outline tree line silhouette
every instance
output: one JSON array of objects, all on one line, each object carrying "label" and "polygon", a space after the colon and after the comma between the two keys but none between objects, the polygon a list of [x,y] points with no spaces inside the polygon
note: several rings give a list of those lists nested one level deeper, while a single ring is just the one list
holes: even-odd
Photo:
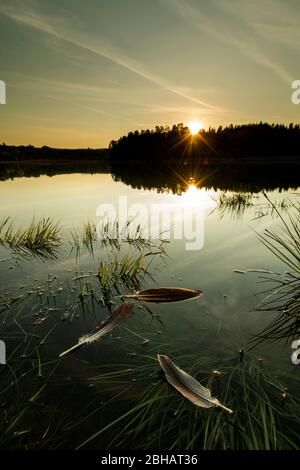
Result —
[{"label": "tree line silhouette", "polygon": [[114,179],[136,187],[181,193],[185,188],[185,183],[191,175],[204,186],[217,188],[238,190],[241,186],[255,192],[264,189],[280,189],[296,188],[300,186],[299,158],[300,148],[300,126],[296,124],[285,125],[260,123],[235,126],[220,127],[216,129],[200,130],[198,134],[192,136],[188,127],[178,124],[171,127],[158,126],[153,130],[146,130],[130,132],[116,141],[111,142],[108,149],[61,149],[46,147],[0,145],[0,179],[28,176],[51,175],[76,172],[88,173],[111,172]]},{"label": "tree line silhouette", "polygon": [[77,161],[82,160],[92,161],[99,160],[103,160],[108,158],[108,149],[94,149],[90,148],[84,149],[66,149],[54,148],[46,146],[40,147],[36,147],[31,145],[23,146],[13,146],[3,143],[0,147],[0,161],[19,161],[48,160],[52,160],[56,161],[63,160],[73,160]]},{"label": "tree line silhouette", "polygon": [[291,123],[287,126],[280,124],[261,123],[257,124],[232,125],[215,129],[211,127],[207,130],[202,129],[195,135],[191,135],[189,128],[181,123],[173,126],[157,126],[152,130],[133,131],[117,140],[112,140],[109,145],[109,149],[59,149],[46,146],[40,147],[35,147],[31,145],[23,146],[0,145],[0,161],[50,160],[57,161],[61,160],[94,161],[107,159],[123,161],[133,160],[143,162],[164,160],[177,161],[188,163],[192,161],[208,164],[249,161],[254,163],[261,160],[269,160],[285,161],[289,160],[298,161],[300,154],[300,125]]},{"label": "tree line silhouette", "polygon": [[163,159],[188,162],[195,160],[207,164],[211,163],[249,160],[254,162],[258,160],[269,159],[280,159],[297,158],[300,154],[300,125],[291,123],[287,126],[280,124],[261,123],[256,124],[232,125],[225,127],[202,129],[195,135],[191,135],[189,128],[180,123],[171,127],[165,126],[156,126],[154,130],[144,130],[131,132],[117,140],[110,141],[109,152],[111,158],[117,160],[127,160],[150,161]]}]

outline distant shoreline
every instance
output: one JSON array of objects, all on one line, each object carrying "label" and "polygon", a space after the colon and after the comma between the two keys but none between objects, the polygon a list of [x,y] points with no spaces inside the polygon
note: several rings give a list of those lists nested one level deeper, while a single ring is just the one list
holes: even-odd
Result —
[{"label": "distant shoreline", "polygon": [[85,164],[93,162],[108,166],[137,165],[148,165],[151,172],[165,166],[171,167],[175,166],[180,167],[191,165],[209,166],[218,165],[227,166],[264,165],[298,165],[300,161],[300,124],[292,123],[288,125],[261,122],[215,128],[201,129],[195,133],[181,123],[171,126],[157,126],[151,130],[132,131],[116,140],[111,141],[108,148],[80,148],[76,149],[56,148],[46,146],[36,147],[30,145],[24,146],[0,145],[0,164],[5,161],[8,166],[14,163],[21,165],[50,165],[54,163],[61,166],[71,162],[75,165]]},{"label": "distant shoreline", "polygon": [[[260,157],[236,158],[229,157],[221,161],[220,160],[211,158],[207,159],[202,156],[199,160],[199,165],[204,166],[213,166],[218,165],[222,166],[235,165],[242,166],[249,165],[253,166],[258,165],[300,165],[300,155],[293,157],[284,157],[286,156],[271,158]],[[33,165],[31,164],[43,165],[54,164],[61,165],[73,163],[77,165],[88,163],[105,163],[109,164],[111,160],[109,156],[102,157],[78,158],[59,158],[55,157],[51,158],[25,158],[8,159],[0,157],[0,165],[16,164]],[[125,158],[127,159],[114,159],[114,162],[125,165],[129,163],[134,163],[138,166],[147,166],[147,162],[135,160],[136,159]],[[181,162],[181,166],[189,166],[189,162]],[[193,160],[194,165],[198,160]],[[163,159],[160,163],[164,164]]]},{"label": "distant shoreline", "polygon": [[0,145],[0,162],[18,162],[22,163],[27,161],[30,162],[41,162],[45,161],[48,162],[52,161],[56,162],[63,161],[78,161],[93,160],[97,161],[102,160],[107,160],[109,157],[109,149],[92,149],[88,148],[82,149],[61,149],[44,146],[43,147],[23,146],[11,146],[3,144],[4,145]]}]

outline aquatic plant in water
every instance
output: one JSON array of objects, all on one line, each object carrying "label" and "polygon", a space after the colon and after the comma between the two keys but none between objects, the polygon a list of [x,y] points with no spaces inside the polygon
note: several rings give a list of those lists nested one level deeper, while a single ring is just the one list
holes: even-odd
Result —
[{"label": "aquatic plant in water", "polygon": [[[125,359],[111,371],[107,370],[108,365],[99,366],[99,373],[90,379],[90,383],[115,390],[116,400],[103,405],[97,410],[91,411],[90,417],[100,415],[103,424],[87,438],[82,439],[77,448],[92,448],[96,447],[126,449],[129,445],[134,449],[165,450],[181,449],[192,450],[207,450],[220,449],[245,450],[298,449],[298,424],[300,420],[300,401],[297,394],[287,390],[284,382],[260,358],[246,353],[241,363],[238,354],[219,360],[185,352],[178,353],[178,345],[171,346],[177,363],[186,364],[200,383],[220,397],[234,413],[230,414],[221,412],[216,408],[205,409],[193,405],[178,394],[167,384],[157,368],[156,351],[162,349],[162,345],[148,346],[147,353],[134,354],[129,361]],[[296,387],[297,378],[291,373],[288,381]],[[117,405],[123,397],[125,405],[120,411]],[[81,415],[80,422],[84,422],[86,418]],[[73,422],[74,430],[77,424]]]},{"label": "aquatic plant in water", "polygon": [[211,195],[212,200],[216,203],[220,218],[222,219],[225,215],[229,215],[230,217],[240,219],[244,214],[246,209],[254,205],[253,201],[254,195],[247,193],[236,193],[218,192],[212,196]]},{"label": "aquatic plant in water", "polygon": [[28,227],[15,227],[8,217],[0,222],[0,245],[11,250],[15,254],[21,257],[26,258],[33,256],[44,259],[53,259],[57,258],[61,240],[59,224],[48,218],[42,218],[38,220],[33,219]]},{"label": "aquatic plant in water", "polygon": [[[258,235],[260,240],[267,248],[273,254],[288,267],[289,271],[282,274],[271,274],[263,278],[261,282],[272,284],[271,288],[267,289],[262,300],[257,307],[257,310],[264,311],[272,311],[277,314],[275,318],[262,332],[258,334],[251,340],[255,346],[260,340],[269,339],[273,340],[284,339],[292,339],[300,336],[300,223],[300,203],[294,205],[284,218],[275,205],[274,208],[280,220],[281,224],[278,230],[270,229],[266,229],[262,235]],[[265,195],[269,202],[271,203],[267,195]]]}]

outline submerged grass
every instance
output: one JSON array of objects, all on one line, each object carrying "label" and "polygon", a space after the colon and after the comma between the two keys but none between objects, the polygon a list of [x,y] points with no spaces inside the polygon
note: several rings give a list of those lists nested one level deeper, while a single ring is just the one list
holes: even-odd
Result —
[{"label": "submerged grass", "polygon": [[71,239],[69,240],[72,250],[75,250],[77,258],[86,251],[93,256],[97,247],[110,248],[120,251],[122,247],[128,245],[135,248],[139,251],[157,249],[161,251],[161,255],[165,251],[164,248],[166,241],[158,240],[151,240],[145,236],[141,225],[134,224],[134,221],[128,221],[121,227],[119,220],[108,220],[102,223],[96,224],[94,222],[88,221],[84,223],[81,231],[71,231]]},{"label": "submerged grass", "polygon": [[[291,393],[287,395],[285,385],[275,378],[262,361],[254,356],[248,357],[241,362],[238,357],[223,362],[216,371],[212,360],[205,358],[196,359],[194,354],[176,357],[176,363],[191,365],[184,370],[190,369],[193,376],[200,380],[202,384],[213,391],[213,395],[224,401],[235,412],[231,415],[215,409],[201,409],[191,404],[168,385],[159,369],[155,355],[152,359],[149,355],[138,358],[139,365],[126,364],[116,367],[113,373],[104,372],[92,378],[93,384],[116,386],[123,387],[125,394],[133,379],[139,392],[134,404],[132,399],[125,410],[109,420],[95,432],[79,444],[77,448],[125,448],[171,450],[175,449],[198,450],[230,449],[235,450],[243,449],[260,450],[295,449],[299,448],[297,428],[300,418],[300,400]],[[105,414],[105,403],[101,408],[101,415]],[[113,402],[109,406],[114,409]]]},{"label": "submerged grass", "polygon": [[24,258],[32,256],[42,259],[53,259],[57,258],[59,248],[61,239],[60,234],[60,229],[58,224],[49,218],[42,218],[38,220],[33,219],[27,228],[15,227],[8,217],[0,222],[0,245],[10,249],[15,254]]},{"label": "submerged grass", "polygon": [[219,192],[212,196],[213,201],[217,204],[218,211],[221,219],[226,215],[229,215],[230,217],[240,219],[244,214],[245,210],[253,205],[253,195],[248,193],[233,193]]},{"label": "submerged grass", "polygon": [[73,251],[74,249],[78,258],[82,252],[86,250],[89,253],[93,255],[94,253],[94,245],[98,239],[97,234],[97,230],[96,225],[89,221],[84,223],[81,231],[71,231],[71,238],[69,242]]},{"label": "submerged grass", "polygon": [[109,305],[113,299],[114,294],[120,295],[137,290],[145,283],[147,279],[151,279],[154,283],[154,279],[151,274],[150,267],[153,260],[153,256],[151,252],[147,253],[142,252],[137,255],[131,255],[127,252],[120,257],[113,257],[113,259],[99,262],[96,276],[99,281],[104,305]]},{"label": "submerged grass", "polygon": [[49,398],[51,380],[57,369],[57,363],[43,363],[39,352],[38,339],[35,335],[25,333],[20,324],[21,329],[18,336],[9,329],[1,329],[1,336],[9,346],[9,351],[7,359],[7,365],[0,366],[0,401],[1,405],[0,418],[0,448],[5,449],[36,449],[49,448],[62,439],[61,429],[63,424],[58,404],[45,402],[47,395]]},{"label": "submerged grass", "polygon": [[[99,260],[96,269],[87,273],[77,272],[67,290],[53,277],[49,276],[46,289],[38,285],[31,295],[37,303],[34,312],[41,313],[46,319],[52,316],[52,323],[36,342],[24,331],[24,339],[17,342],[6,367],[0,369],[0,401],[2,406],[0,422],[0,447],[5,448],[121,448],[173,450],[178,449],[194,450],[225,449],[299,449],[298,429],[300,421],[300,400],[292,389],[287,392],[285,383],[260,359],[254,356],[224,353],[225,345],[224,337],[218,361],[216,349],[214,357],[204,357],[196,345],[191,355],[191,338],[182,338],[178,345],[170,335],[162,337],[161,332],[155,331],[144,336],[127,328],[123,330],[131,334],[124,347],[124,338],[115,336],[117,353],[113,356],[115,361],[97,367],[84,360],[71,358],[67,374],[82,367],[78,373],[84,393],[73,403],[65,389],[65,380],[54,376],[58,362],[43,362],[43,350],[56,324],[52,314],[56,312],[68,313],[72,319],[79,308],[85,313],[89,307],[96,313],[101,302],[108,312],[116,297],[140,289],[147,280],[154,282],[153,273],[157,267],[152,262],[157,256],[164,261],[165,253],[163,246],[153,251],[152,241],[129,241],[132,252],[121,253],[119,243],[109,239],[102,246],[114,249]],[[295,207],[296,215],[290,215],[288,221],[282,220],[284,230],[283,243],[275,232],[267,231],[264,236],[266,245],[287,264],[292,272],[277,279],[276,310],[281,304],[284,327],[289,327],[288,321],[299,321],[299,208]],[[169,353],[176,363],[189,372],[223,402],[235,411],[231,417],[217,409],[199,409],[186,400],[168,385],[157,362],[157,353]],[[89,223],[83,227],[82,236],[74,237],[74,246],[94,254],[95,240],[95,227]],[[5,293],[0,298],[0,310],[11,310],[16,302]],[[286,374],[290,387],[297,390],[298,382],[295,376]],[[22,239],[16,230],[12,230],[11,240]],[[61,290],[68,291],[67,297],[60,298]],[[73,387],[78,389],[78,382],[70,378]],[[236,207],[242,207],[243,203],[239,200]],[[7,229],[6,222],[0,232]],[[160,340],[152,340],[151,334]],[[273,302],[272,294],[267,301]],[[136,348],[135,339],[140,346]]]},{"label": "submerged grass", "polygon": [[[279,230],[274,230],[266,229],[262,235],[258,235],[261,242],[283,263],[288,267],[289,271],[279,275],[267,276],[262,279],[262,282],[272,284],[271,288],[267,290],[264,297],[257,307],[257,310],[266,311],[272,311],[278,314],[275,318],[262,332],[251,340],[254,345],[263,340],[268,339],[274,340],[283,339],[293,339],[300,335],[300,223],[300,203],[294,205],[284,218],[276,206],[273,210],[277,213],[281,223]],[[265,195],[268,201],[272,204],[267,195]]]},{"label": "submerged grass", "polygon": [[279,213],[288,212],[288,210],[292,208],[293,204],[289,199],[283,199],[279,201],[272,201],[268,198],[266,203],[257,202],[258,196],[251,193],[243,192],[231,193],[219,192],[212,196],[212,199],[216,204],[220,219],[224,218],[224,216],[229,216],[234,220],[238,220],[242,218],[248,208],[255,208],[255,216],[252,220],[256,220],[269,215],[273,218],[278,217]]}]

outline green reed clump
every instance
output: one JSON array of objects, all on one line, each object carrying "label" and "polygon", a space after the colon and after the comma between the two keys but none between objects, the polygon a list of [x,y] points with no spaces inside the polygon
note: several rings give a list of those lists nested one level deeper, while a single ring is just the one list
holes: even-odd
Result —
[{"label": "green reed clump", "polygon": [[61,240],[59,224],[48,218],[42,218],[38,220],[33,219],[28,227],[15,227],[9,217],[0,222],[0,245],[12,250],[13,253],[25,258],[31,256],[47,259],[53,259],[57,258]]},{"label": "green reed clump", "polygon": [[222,218],[227,214],[232,217],[241,218],[247,208],[253,206],[253,195],[248,193],[233,193],[219,192],[212,196],[213,201],[216,203],[221,217]]},{"label": "green reed clump", "polygon": [[120,257],[116,256],[111,259],[103,261],[101,260],[98,265],[98,271],[96,275],[99,281],[102,294],[105,305],[109,304],[112,300],[114,293],[123,294],[128,291],[131,292],[140,288],[142,284],[148,278],[153,280],[149,269],[154,255],[149,260],[148,256],[153,254],[151,252],[147,253],[142,252],[138,254],[139,255],[126,253]]},{"label": "green reed clump", "polygon": [[285,219],[274,205],[274,209],[277,213],[281,222],[281,226],[278,232],[266,228],[264,234],[260,236],[261,242],[274,254],[300,277],[300,205],[298,202],[298,205],[294,204],[292,208],[295,210],[288,213]]},{"label": "green reed clump", "polygon": [[63,423],[61,419],[61,410],[55,401],[46,403],[47,399],[51,394],[50,389],[50,383],[56,369],[56,363],[43,363],[39,351],[38,340],[35,335],[26,333],[25,330],[13,331],[9,328],[1,328],[1,336],[7,345],[7,365],[0,365],[0,401],[1,405],[0,416],[0,449],[46,449],[54,445],[62,439],[61,431]]},{"label": "green reed clump", "polygon": [[76,252],[77,257],[81,255],[82,252],[87,252],[91,255],[93,255],[97,245],[101,247],[112,248],[120,251],[123,245],[128,245],[135,248],[140,251],[148,249],[158,248],[163,254],[164,250],[164,245],[166,242],[159,240],[153,241],[145,237],[142,227],[139,225],[134,226],[133,221],[128,221],[121,227],[119,220],[109,220],[102,223],[96,224],[93,222],[89,221],[83,224],[81,231],[72,231],[70,242],[71,246]]},{"label": "green reed clump", "polygon": [[[266,311],[272,311],[277,313],[276,317],[260,334],[253,338],[252,342],[255,344],[261,340],[266,339],[292,339],[300,335],[300,223],[300,205],[293,204],[292,209],[288,212],[286,217],[283,217],[278,208],[274,206],[274,210],[277,214],[280,220],[281,224],[278,230],[266,229],[262,235],[258,235],[260,240],[268,249],[273,254],[288,267],[290,271],[281,275],[265,276],[261,282],[273,284],[271,288],[265,291],[265,296],[257,307],[257,310]],[[265,195],[269,202],[269,198]]]},{"label": "green reed clump", "polygon": [[70,246],[71,244],[72,250],[76,250],[76,256],[78,257],[82,251],[86,251],[92,255],[94,254],[94,246],[98,239],[98,236],[96,224],[93,223],[89,221],[84,223],[81,231],[71,231],[71,240],[69,240]]},{"label": "green reed clump", "polygon": [[[285,385],[275,377],[262,360],[255,357],[246,357],[241,363],[238,357],[225,360],[215,368],[216,364],[209,358],[197,358],[193,355],[173,357],[174,361],[195,377],[227,406],[235,411],[231,416],[217,409],[205,409],[196,407],[183,397],[174,389],[168,385],[157,363],[156,358],[147,351],[147,355],[137,356],[135,363],[126,363],[115,365],[113,372],[104,371],[92,379],[93,383],[101,388],[113,389],[116,400],[110,401],[110,413],[105,416],[105,403],[101,407],[102,427],[80,442],[78,448],[125,448],[171,450],[175,449],[198,450],[206,450],[223,449],[240,450],[299,449],[298,428],[300,417],[300,399],[291,392],[287,392]],[[122,408],[120,404],[128,395],[127,406]],[[86,421],[81,416],[81,422]],[[116,413],[120,408],[122,412]]]}]

